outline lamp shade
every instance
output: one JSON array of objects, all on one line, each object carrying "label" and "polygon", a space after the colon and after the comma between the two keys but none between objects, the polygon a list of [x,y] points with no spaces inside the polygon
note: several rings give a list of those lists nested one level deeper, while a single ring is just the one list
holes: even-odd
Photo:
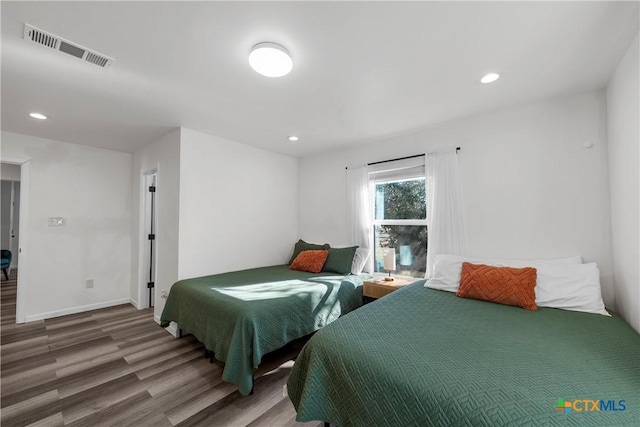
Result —
[{"label": "lamp shade", "polygon": [[383,251],[384,257],[384,269],[390,271],[395,270],[396,268],[396,260],[395,249],[393,248],[388,248]]}]

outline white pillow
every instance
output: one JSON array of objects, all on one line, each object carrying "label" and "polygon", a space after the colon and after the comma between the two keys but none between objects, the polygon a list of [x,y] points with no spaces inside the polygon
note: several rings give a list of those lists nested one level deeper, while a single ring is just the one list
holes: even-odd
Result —
[{"label": "white pillow", "polygon": [[537,266],[536,304],[541,307],[549,307],[575,311],[593,313],[609,316],[611,315],[606,311],[602,297],[599,276],[599,271],[595,263],[572,265],[551,264],[547,263]]},{"label": "white pillow", "polygon": [[434,256],[434,265],[432,274],[425,284],[425,287],[453,292],[457,292],[459,286],[462,263],[465,262],[495,266],[520,268],[525,267],[532,267],[536,268],[541,265],[552,264],[565,264],[574,265],[581,264],[582,260],[580,256],[554,259],[537,259],[529,260],[478,258],[444,254],[439,254]]},{"label": "white pillow", "polygon": [[352,264],[351,271],[352,274],[361,274],[363,270],[370,255],[370,250],[366,248],[362,248],[358,247],[356,250]]}]

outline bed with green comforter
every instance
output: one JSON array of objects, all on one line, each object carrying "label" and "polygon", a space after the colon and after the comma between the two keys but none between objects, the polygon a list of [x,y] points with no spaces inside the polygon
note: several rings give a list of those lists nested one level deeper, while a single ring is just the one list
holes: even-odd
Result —
[{"label": "bed with green comforter", "polygon": [[342,426],[493,426],[516,425],[611,426],[640,425],[640,336],[620,318],[547,308],[530,311],[520,308],[458,297],[453,293],[425,288],[421,280],[359,309],[326,327],[311,338],[298,356],[288,381],[288,393],[297,411],[299,421],[319,420]]},{"label": "bed with green comforter", "polygon": [[264,355],[281,347],[293,340],[308,335],[356,308],[362,305],[362,280],[366,275],[337,276],[325,273],[309,273],[289,269],[288,264],[233,272],[179,281],[172,286],[161,316],[161,325],[165,327],[175,321],[181,330],[192,334],[209,350],[214,352],[216,358],[225,362],[223,380],[237,385],[243,395],[249,394],[253,385],[252,377]]}]

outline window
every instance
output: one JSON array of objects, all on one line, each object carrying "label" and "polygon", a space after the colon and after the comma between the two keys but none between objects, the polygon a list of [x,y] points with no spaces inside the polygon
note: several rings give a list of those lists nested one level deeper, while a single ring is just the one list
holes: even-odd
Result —
[{"label": "window", "polygon": [[396,255],[396,270],[392,274],[415,277],[424,277],[426,266],[427,236],[426,201],[424,166],[420,166],[396,167],[391,170],[375,171],[370,174],[370,178],[373,210],[373,217],[372,230],[374,234],[374,272],[386,272],[383,267],[383,249],[388,248],[394,248]]}]

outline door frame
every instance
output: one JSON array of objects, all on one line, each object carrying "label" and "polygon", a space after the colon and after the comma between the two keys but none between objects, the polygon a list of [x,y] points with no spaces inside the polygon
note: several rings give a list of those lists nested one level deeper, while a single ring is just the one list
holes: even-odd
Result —
[{"label": "door frame", "polygon": [[29,236],[29,226],[30,182],[31,159],[27,158],[4,156],[0,156],[0,163],[20,165],[20,185],[19,224],[18,247],[20,264],[18,270],[17,286],[16,305],[16,323],[25,323],[26,319],[26,307],[29,284],[29,252],[28,248]]},{"label": "door frame", "polygon": [[[140,309],[144,309],[148,308],[148,296],[149,292],[147,287],[149,267],[149,251],[147,227],[150,219],[147,214],[149,209],[150,198],[148,188],[150,178],[155,175],[155,186],[158,188],[160,177],[158,163],[156,165],[145,171],[140,174],[139,221],[138,250],[137,304],[136,308]],[[153,273],[155,284],[153,295],[153,304],[155,307],[158,273],[158,241],[156,237],[153,254],[154,258]],[[158,207],[159,191],[155,191],[155,207],[154,215],[155,233],[157,236],[158,224]]]}]

